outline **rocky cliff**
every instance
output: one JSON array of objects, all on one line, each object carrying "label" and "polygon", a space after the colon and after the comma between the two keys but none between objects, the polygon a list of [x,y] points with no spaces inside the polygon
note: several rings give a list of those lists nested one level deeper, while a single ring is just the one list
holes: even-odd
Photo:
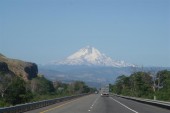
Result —
[{"label": "rocky cliff", "polygon": [[11,59],[4,56],[5,55],[0,54],[0,72],[8,73],[13,74],[17,76],[19,76],[23,78],[23,79],[27,81],[33,79],[31,78],[37,77],[38,72],[38,68],[36,64],[35,63],[27,62],[15,59]]}]

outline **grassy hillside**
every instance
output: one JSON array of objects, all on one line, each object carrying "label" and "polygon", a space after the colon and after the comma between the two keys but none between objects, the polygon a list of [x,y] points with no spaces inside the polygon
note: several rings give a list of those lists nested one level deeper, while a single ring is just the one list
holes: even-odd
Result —
[{"label": "grassy hillside", "polygon": [[[25,80],[27,81],[28,80],[33,78],[37,76],[38,72],[38,69],[36,64],[35,63],[25,62],[20,60],[8,58],[4,56],[4,55],[0,53],[0,62],[2,63],[6,63],[9,70],[10,71],[14,73],[15,75],[20,76]],[[3,67],[1,67],[0,72],[2,68],[3,70]]]}]

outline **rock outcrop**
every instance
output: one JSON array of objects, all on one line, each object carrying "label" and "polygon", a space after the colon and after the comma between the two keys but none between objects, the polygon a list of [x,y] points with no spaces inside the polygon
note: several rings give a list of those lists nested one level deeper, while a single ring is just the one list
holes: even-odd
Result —
[{"label": "rock outcrop", "polygon": [[0,72],[7,73],[9,72],[8,65],[4,62],[0,62]]},{"label": "rock outcrop", "polygon": [[9,70],[8,65],[4,62],[0,62],[0,73],[12,75],[10,76],[14,76],[15,74],[13,72]]},{"label": "rock outcrop", "polygon": [[38,72],[38,69],[36,64],[34,63],[29,63],[28,65],[24,67],[24,71],[28,74],[28,77],[26,78],[31,79],[37,76]]}]

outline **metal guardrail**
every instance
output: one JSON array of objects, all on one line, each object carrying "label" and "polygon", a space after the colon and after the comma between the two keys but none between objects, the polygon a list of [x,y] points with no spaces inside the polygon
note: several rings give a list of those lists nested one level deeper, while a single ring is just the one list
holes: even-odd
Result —
[{"label": "metal guardrail", "polygon": [[170,109],[170,102],[156,100],[148,99],[139,98],[126,96],[119,95],[113,94],[115,96],[123,98],[132,100],[144,103],[156,106],[168,109]]},{"label": "metal guardrail", "polygon": [[20,113],[28,111],[35,109],[44,107],[50,105],[64,101],[69,100],[83,96],[88,95],[89,94],[78,94],[80,95],[68,96],[60,98],[50,99],[51,100],[46,100],[35,102],[23,104],[18,105],[10,107],[8,107],[0,108],[0,113]]}]

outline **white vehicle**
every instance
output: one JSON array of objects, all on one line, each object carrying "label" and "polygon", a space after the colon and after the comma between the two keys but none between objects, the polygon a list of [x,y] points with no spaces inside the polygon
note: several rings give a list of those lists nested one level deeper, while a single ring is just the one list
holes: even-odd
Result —
[{"label": "white vehicle", "polygon": [[103,87],[101,89],[101,96],[109,96],[109,85],[107,85]]}]

